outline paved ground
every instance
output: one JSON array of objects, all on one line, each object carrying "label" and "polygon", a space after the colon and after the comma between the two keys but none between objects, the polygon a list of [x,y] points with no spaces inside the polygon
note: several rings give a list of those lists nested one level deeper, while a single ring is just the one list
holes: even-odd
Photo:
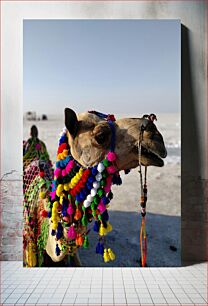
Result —
[{"label": "paved ground", "polygon": [[81,268],[22,268],[22,262],[1,262],[1,303],[4,305],[68,305],[159,305],[163,304],[174,305],[207,305],[207,264],[199,264],[191,266],[176,268]]}]

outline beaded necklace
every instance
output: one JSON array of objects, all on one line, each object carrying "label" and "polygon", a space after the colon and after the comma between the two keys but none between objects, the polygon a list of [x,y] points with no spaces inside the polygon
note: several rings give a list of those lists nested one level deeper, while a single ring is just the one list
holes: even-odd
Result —
[{"label": "beaded necklace", "polygon": [[[112,132],[110,150],[107,154],[106,158],[99,162],[96,166],[85,168],[76,161],[71,154],[66,132],[65,128],[59,141],[57,156],[56,168],[54,172],[54,179],[51,186],[52,188],[50,195],[50,211],[47,217],[51,218],[52,226],[51,235],[56,236],[56,240],[60,242],[61,250],[57,242],[56,247],[56,255],[59,256],[61,251],[66,251],[66,250],[71,254],[75,253],[77,248],[81,247],[86,248],[89,246],[89,242],[87,226],[93,219],[95,220],[93,228],[98,234],[98,242],[96,248],[96,253],[102,255],[105,263],[115,259],[115,255],[111,249],[107,247],[105,236],[113,229],[109,221],[108,210],[108,205],[113,197],[111,186],[114,184],[121,185],[122,183],[119,173],[114,165],[117,157],[114,151],[115,145],[115,128],[114,123],[115,119],[113,115],[107,115],[92,111],[95,114],[108,122]],[[64,230],[67,230],[67,238],[64,237]]]}]

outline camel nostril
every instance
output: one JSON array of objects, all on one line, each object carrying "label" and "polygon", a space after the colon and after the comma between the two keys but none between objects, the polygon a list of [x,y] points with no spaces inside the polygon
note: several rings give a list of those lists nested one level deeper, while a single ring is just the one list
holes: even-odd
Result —
[{"label": "camel nostril", "polygon": [[140,129],[145,130],[147,127],[149,123],[149,120],[144,118],[143,118],[141,122]]}]

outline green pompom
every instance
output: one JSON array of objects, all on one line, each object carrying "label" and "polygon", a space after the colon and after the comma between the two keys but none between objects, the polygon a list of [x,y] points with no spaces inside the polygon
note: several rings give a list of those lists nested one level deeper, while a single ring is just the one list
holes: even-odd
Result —
[{"label": "green pompom", "polygon": [[87,226],[88,222],[86,214],[84,214],[81,220],[83,226]]},{"label": "green pompom", "polygon": [[89,241],[88,236],[85,236],[84,243],[83,244],[83,248],[88,248],[89,246]]},{"label": "green pompom", "polygon": [[97,194],[100,196],[98,197],[102,197],[104,194],[104,190],[100,188],[99,188],[97,192]]},{"label": "green pompom", "polygon": [[93,200],[94,204],[97,205],[99,204],[100,200],[98,195],[96,195]]},{"label": "green pompom", "polygon": [[103,178],[100,182],[101,187],[102,186],[105,186],[106,184],[106,180],[104,179]]},{"label": "green pompom", "polygon": [[102,178],[105,178],[103,179],[107,178],[108,175],[105,169],[102,173]]},{"label": "green pompom", "polygon": [[109,161],[106,159],[103,160],[103,165],[106,167],[110,166],[109,165]]},{"label": "green pompom", "polygon": [[96,204],[93,202],[92,201],[91,206],[92,211],[96,209],[95,208]]}]

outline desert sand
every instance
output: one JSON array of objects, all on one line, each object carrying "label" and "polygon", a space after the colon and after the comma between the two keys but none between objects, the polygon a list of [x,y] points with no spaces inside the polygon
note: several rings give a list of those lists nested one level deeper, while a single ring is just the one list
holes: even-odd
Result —
[{"label": "desert sand", "polygon": [[[181,243],[180,238],[181,232],[180,228],[181,204],[180,193],[181,176],[180,153],[180,114],[159,114],[156,124],[163,136],[168,152],[164,167],[160,168],[154,167],[148,167],[148,196],[146,222],[148,245],[148,250],[147,265],[151,267],[181,266]],[[90,241],[90,246],[87,250],[81,249],[79,252],[83,266],[128,267],[132,267],[139,266],[140,253],[139,240],[139,233],[141,217],[139,204],[140,188],[138,169],[134,169],[126,176],[122,171],[121,176],[124,183],[120,186],[113,186],[114,197],[109,208],[110,221],[113,227],[113,231],[107,235],[107,240],[108,244],[116,254],[116,260],[109,263],[104,263],[102,257],[94,252],[97,242],[97,234],[91,230],[89,235]],[[63,117],[49,116],[49,120],[45,121],[28,121],[24,120],[24,140],[29,137],[30,126],[34,124],[39,128],[39,138],[44,141],[47,147],[52,161],[55,162],[56,152],[58,145],[59,134],[64,126],[64,121]],[[93,223],[90,227],[92,229]],[[176,248],[169,248],[171,246]],[[119,117],[125,117],[121,115]]]}]

